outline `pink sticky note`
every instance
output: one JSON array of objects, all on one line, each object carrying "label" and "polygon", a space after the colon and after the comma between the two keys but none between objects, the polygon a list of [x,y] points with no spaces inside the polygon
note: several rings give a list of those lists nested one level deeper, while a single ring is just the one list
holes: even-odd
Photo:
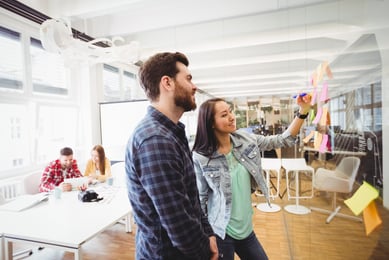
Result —
[{"label": "pink sticky note", "polygon": [[316,124],[320,121],[322,114],[322,109],[320,106],[317,111],[316,117],[315,118],[312,123],[315,124]]},{"label": "pink sticky note", "polygon": [[317,90],[318,89],[314,88],[311,101],[311,105],[312,105],[316,104]]},{"label": "pink sticky note", "polygon": [[328,101],[328,86],[327,82],[324,82],[323,85],[320,98],[320,101],[325,102],[327,99]]},{"label": "pink sticky note", "polygon": [[319,148],[319,152],[321,153],[325,153],[326,151],[326,149],[328,141],[328,136],[327,134],[323,134],[321,144]]}]

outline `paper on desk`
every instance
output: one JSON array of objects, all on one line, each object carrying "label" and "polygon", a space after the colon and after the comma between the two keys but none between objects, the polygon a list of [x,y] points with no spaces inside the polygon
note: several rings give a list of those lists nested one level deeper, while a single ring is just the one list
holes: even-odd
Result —
[{"label": "paper on desk", "polygon": [[374,199],[378,198],[379,194],[378,190],[368,183],[364,181],[363,182],[363,183],[354,194],[352,197],[344,201],[345,203],[351,210],[355,215],[359,215]]},{"label": "paper on desk", "polygon": [[29,195],[22,195],[9,202],[5,204],[0,206],[0,210],[13,211],[21,211],[32,207],[48,199],[49,194],[47,193],[37,193],[39,194]]},{"label": "paper on desk", "polygon": [[366,235],[368,235],[377,227],[382,223],[382,221],[377,210],[374,199],[363,211],[363,215],[365,226]]}]

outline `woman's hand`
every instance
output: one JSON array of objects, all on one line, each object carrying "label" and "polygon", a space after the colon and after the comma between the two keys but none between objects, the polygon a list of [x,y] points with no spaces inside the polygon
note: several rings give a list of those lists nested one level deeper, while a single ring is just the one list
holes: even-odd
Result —
[{"label": "woman's hand", "polygon": [[306,114],[310,112],[311,106],[311,100],[312,98],[310,94],[304,94],[306,95],[300,94],[299,94],[296,99],[296,101],[297,105],[301,108],[299,110],[300,114]]}]

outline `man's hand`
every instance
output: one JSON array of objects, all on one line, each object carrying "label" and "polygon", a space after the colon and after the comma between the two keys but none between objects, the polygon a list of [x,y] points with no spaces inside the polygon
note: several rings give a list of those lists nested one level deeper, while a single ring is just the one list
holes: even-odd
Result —
[{"label": "man's hand", "polygon": [[62,191],[67,192],[67,191],[71,191],[72,189],[72,185],[69,183],[63,183],[61,184],[62,190]]},{"label": "man's hand", "polygon": [[215,236],[211,236],[210,238],[209,236],[210,244],[211,258],[209,259],[214,260],[218,260],[218,256],[219,257],[217,245],[216,238]]}]

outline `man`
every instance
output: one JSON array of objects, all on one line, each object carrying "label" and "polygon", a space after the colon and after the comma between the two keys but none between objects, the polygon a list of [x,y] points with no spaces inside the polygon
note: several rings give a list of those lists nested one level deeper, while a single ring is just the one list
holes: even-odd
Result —
[{"label": "man", "polygon": [[59,186],[64,191],[71,191],[73,186],[69,183],[63,183],[64,179],[67,178],[84,177],[81,173],[78,168],[76,160],[73,159],[73,153],[72,149],[68,147],[65,147],[60,150],[60,155],[59,159],[57,159],[49,163],[46,167],[42,175],[41,182],[39,189],[40,192],[48,192]]},{"label": "man", "polygon": [[142,87],[151,103],[145,117],[136,128],[128,143],[126,153],[126,170],[129,192],[129,198],[133,208],[135,220],[137,224],[136,247],[136,259],[140,260],[161,259],[217,259],[218,255],[215,235],[200,207],[199,198],[191,154],[185,134],[185,127],[179,120],[183,112],[196,109],[195,94],[197,88],[192,82],[192,76],[187,67],[189,63],[185,55],[178,53],[159,53],[148,59],[141,67],[139,73]]}]

